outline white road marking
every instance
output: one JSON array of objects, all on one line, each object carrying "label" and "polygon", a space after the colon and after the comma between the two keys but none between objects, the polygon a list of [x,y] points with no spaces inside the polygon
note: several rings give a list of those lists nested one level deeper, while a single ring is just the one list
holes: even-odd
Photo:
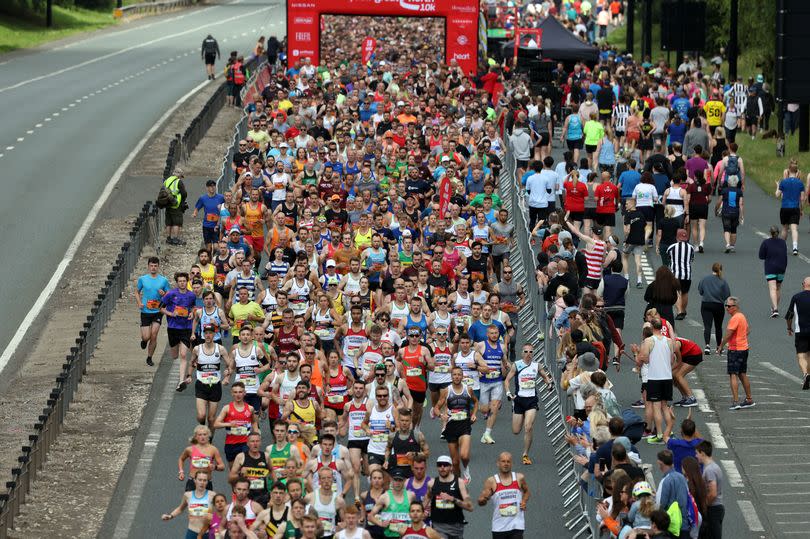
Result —
[{"label": "white road marking", "polygon": [[59,112],[55,112],[51,115],[54,117],[58,117],[60,114]]},{"label": "white road marking", "polygon": [[39,128],[43,126],[43,124],[42,123],[38,123],[34,125],[36,126],[34,127]]},{"label": "white road marking", "polygon": [[198,26],[181,32],[171,33],[167,35],[119,50],[58,70],[23,81],[17,83],[0,89],[0,93],[2,93],[29,85],[35,82],[46,79],[90,65],[98,62],[170,39],[197,32],[202,29],[223,24],[235,20],[256,15],[256,14],[276,8],[279,6],[269,6],[263,8],[217,21]]},{"label": "white road marking", "polygon": [[693,393],[698,402],[698,407],[701,412],[706,413],[712,413],[714,412],[709,403],[704,391],[701,389],[693,389]]},{"label": "white road marking", "polygon": [[62,107],[61,111],[62,109],[62,111],[66,111],[69,109],[66,107]]},{"label": "white road marking", "polygon": [[51,118],[49,117],[47,117],[43,120],[46,122],[52,121],[51,120]]},{"label": "white road marking", "polygon": [[17,140],[17,142],[22,142],[24,141],[24,137],[19,137],[15,140]]},{"label": "white road marking", "polygon": [[746,523],[751,531],[760,532],[765,532],[764,528],[756,512],[756,510],[752,502],[748,500],[738,500],[738,504]]},{"label": "white road marking", "polygon": [[14,149],[14,146],[7,146],[5,149],[8,151],[10,151]]},{"label": "white road marking", "polygon": [[729,484],[733,487],[742,488],[744,485],[740,472],[734,460],[721,460],[720,462],[725,470],[726,474]]},{"label": "white road marking", "polygon": [[793,381],[797,383],[803,383],[803,379],[776,366],[769,362],[760,362],[760,365],[772,371],[773,372],[782,376],[789,380]]},{"label": "white road marking", "polygon": [[709,431],[714,447],[720,449],[728,449],[728,446],[721,429],[719,423],[707,422],[706,425]]},{"label": "white road marking", "polygon": [[67,269],[70,265],[81,244],[99,213],[126,170],[151,137],[182,104],[211,81],[206,80],[184,95],[158,119],[135,146],[112,176],[80,227],[62,259],[49,280],[14,334],[0,357],[0,374],[5,369],[16,350],[24,338],[28,328],[33,325]]},{"label": "white road marking", "polygon": [[34,130],[27,130],[26,133],[29,134],[33,134],[34,132]]}]

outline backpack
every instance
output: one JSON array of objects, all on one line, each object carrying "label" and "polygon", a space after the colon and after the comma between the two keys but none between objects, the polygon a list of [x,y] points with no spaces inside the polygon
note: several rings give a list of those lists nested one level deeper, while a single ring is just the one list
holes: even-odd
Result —
[{"label": "backpack", "polygon": [[231,67],[232,75],[232,80],[234,84],[239,85],[243,85],[245,82],[245,75],[243,71],[241,62],[237,62]]},{"label": "backpack", "polygon": [[167,188],[163,185],[160,189],[156,198],[155,205],[160,209],[164,209],[169,207],[175,200],[175,198]]},{"label": "backpack", "polygon": [[624,422],[624,428],[623,435],[625,436],[634,444],[638,443],[642,438],[644,431],[644,420],[631,408],[621,411],[621,416]]},{"label": "backpack", "polygon": [[725,169],[726,177],[735,175],[739,175],[740,171],[739,164],[739,157],[736,155],[729,155]]}]

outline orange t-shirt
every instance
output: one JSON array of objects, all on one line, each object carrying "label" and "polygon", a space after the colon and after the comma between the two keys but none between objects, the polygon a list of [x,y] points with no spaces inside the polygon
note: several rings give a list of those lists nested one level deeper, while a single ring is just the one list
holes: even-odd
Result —
[{"label": "orange t-shirt", "polygon": [[741,312],[736,312],[730,319],[727,326],[727,330],[733,333],[732,337],[729,340],[728,345],[730,350],[740,351],[749,349],[748,337],[749,327],[747,320]]}]

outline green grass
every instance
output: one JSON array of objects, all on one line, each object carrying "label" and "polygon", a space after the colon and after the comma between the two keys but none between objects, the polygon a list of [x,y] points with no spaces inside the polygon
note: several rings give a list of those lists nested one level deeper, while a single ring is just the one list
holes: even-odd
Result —
[{"label": "green grass", "polygon": [[[661,29],[660,24],[654,24],[652,32],[652,52],[651,59],[654,64],[660,59],[667,60],[667,51],[660,49],[661,39]],[[627,32],[627,27],[625,25],[611,30],[608,35],[607,42],[610,46],[614,47],[620,51],[625,51]],[[634,46],[633,55],[634,59],[641,60],[641,47],[642,41],[641,24],[636,15],[635,23]],[[671,61],[675,62],[675,54],[673,50],[670,54]]]},{"label": "green grass", "polygon": [[[738,132],[736,138],[739,148],[738,152],[744,162],[746,177],[763,188],[767,194],[773,195],[775,188],[775,181],[782,179],[782,174],[792,156],[799,160],[799,167],[801,171],[810,171],[810,155],[798,152],[798,130],[791,136],[786,138],[785,157],[777,157],[776,152],[775,139],[761,139],[751,140],[749,135]],[[770,127],[775,128],[775,119],[772,114]]]},{"label": "green grass", "polygon": [[53,6],[53,28],[45,28],[44,14],[41,19],[23,19],[4,15],[0,15],[0,54],[19,49],[35,47],[44,43],[66,37],[76,33],[96,30],[116,23],[111,12],[102,12],[76,8],[68,9],[58,6]]}]

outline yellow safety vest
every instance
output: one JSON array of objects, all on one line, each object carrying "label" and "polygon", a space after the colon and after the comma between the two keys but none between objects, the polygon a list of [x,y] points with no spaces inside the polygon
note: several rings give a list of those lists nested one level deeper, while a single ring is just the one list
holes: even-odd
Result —
[{"label": "yellow safety vest", "polygon": [[175,202],[172,204],[171,208],[179,208],[181,203],[181,196],[179,188],[179,184],[180,178],[176,176],[171,176],[164,181],[164,186],[171,194],[175,198]]}]

